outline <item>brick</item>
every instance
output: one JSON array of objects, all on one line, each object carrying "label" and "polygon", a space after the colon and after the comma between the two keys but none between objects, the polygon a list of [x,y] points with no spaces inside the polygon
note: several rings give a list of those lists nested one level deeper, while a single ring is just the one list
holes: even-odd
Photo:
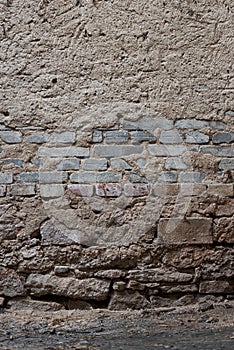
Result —
[{"label": "brick", "polygon": [[230,216],[234,215],[234,198],[227,198],[224,204],[218,204],[215,211],[215,215],[218,217],[226,216]]},{"label": "brick", "polygon": [[213,242],[212,237],[212,220],[207,218],[193,218],[179,219],[172,218],[168,219],[161,219],[158,226],[158,243],[161,244],[210,244]]},{"label": "brick", "polygon": [[134,131],[136,132],[132,132],[131,136],[131,140],[133,144],[139,144],[143,142],[156,142],[156,137],[151,133],[147,131]]},{"label": "brick", "polygon": [[136,173],[132,173],[130,174],[129,175],[129,181],[135,183],[147,183],[149,182],[145,177],[140,174]]},{"label": "brick", "polygon": [[198,132],[191,132],[186,135],[186,142],[188,143],[201,144],[205,143],[209,143],[209,136],[206,135],[202,133]]},{"label": "brick", "polygon": [[92,197],[94,193],[94,189],[93,185],[79,184],[74,184],[72,185],[68,185],[68,190],[70,191],[77,196],[82,197]]},{"label": "brick", "polygon": [[173,196],[177,196],[179,192],[179,185],[174,183],[155,183],[153,187],[153,194],[155,197],[159,197],[164,199]]},{"label": "brick", "polygon": [[16,177],[17,182],[24,183],[35,183],[39,182],[39,173],[33,172],[23,172],[25,173],[18,174]]},{"label": "brick", "polygon": [[184,170],[188,167],[187,166],[183,161],[181,158],[177,158],[174,157],[166,159],[165,164],[165,168],[168,170],[172,170],[170,169],[177,170]]},{"label": "brick", "polygon": [[228,170],[234,170],[234,158],[230,158],[232,159],[222,159],[219,164],[219,169]]},{"label": "brick", "polygon": [[3,130],[9,130],[9,128],[3,124],[0,124],[0,128],[1,132]]},{"label": "brick", "polygon": [[202,146],[201,149],[202,152],[206,154],[210,154],[217,157],[234,157],[234,147],[232,146]]},{"label": "brick", "polygon": [[204,294],[225,294],[234,293],[234,286],[229,281],[225,281],[219,280],[220,281],[213,280],[215,281],[205,281],[200,283],[199,292],[199,293]]},{"label": "brick", "polygon": [[207,193],[212,195],[225,196],[229,197],[228,196],[232,197],[234,194],[233,184],[209,184],[208,187]]},{"label": "brick", "polygon": [[0,184],[11,184],[13,181],[13,175],[8,173],[0,173]]},{"label": "brick", "polygon": [[80,172],[78,173],[73,173],[70,178],[71,182],[84,183],[100,183],[98,182],[105,183],[111,183],[120,182],[122,178],[122,174],[117,172]]},{"label": "brick", "polygon": [[106,170],[107,168],[107,161],[106,159],[102,159],[88,158],[90,159],[85,159],[82,168],[85,170],[91,171],[94,170]]},{"label": "brick", "polygon": [[228,128],[227,124],[223,123],[224,122],[214,121],[210,121],[209,124],[212,129],[220,130],[224,130]]},{"label": "brick", "polygon": [[34,196],[35,194],[35,184],[12,184],[10,188],[10,193],[14,196]]},{"label": "brick", "polygon": [[157,181],[160,182],[176,182],[177,180],[177,173],[175,172],[162,172]]},{"label": "brick", "polygon": [[64,188],[64,186],[59,184],[40,184],[40,192],[41,198],[45,199],[49,199],[63,197],[64,193],[65,193]]},{"label": "brick", "polygon": [[131,170],[132,168],[126,161],[120,158],[114,158],[112,159],[111,160],[111,167],[112,169],[116,169]]},{"label": "brick", "polygon": [[143,152],[144,148],[143,146],[122,145],[114,146],[100,145],[96,145],[94,148],[94,153],[96,156],[103,157],[108,157],[106,158],[129,156],[129,155],[140,154]]},{"label": "brick", "polygon": [[123,123],[123,128],[126,130],[147,130],[152,132],[153,131],[158,128],[164,130],[169,130],[173,128],[173,120],[171,120],[163,118],[148,118],[142,117],[144,118],[141,118],[136,121],[132,121],[124,120]]},{"label": "brick", "polygon": [[206,185],[198,183],[195,183],[191,185],[190,183],[181,183],[179,186],[180,190],[179,193],[180,197],[187,196],[199,196],[203,194],[206,190]]},{"label": "brick", "polygon": [[229,110],[225,112],[225,116],[229,116],[234,117],[234,110]]},{"label": "brick", "polygon": [[76,158],[65,158],[67,159],[63,159],[57,166],[57,169],[60,170],[79,170],[80,166],[80,159]]},{"label": "brick", "polygon": [[104,140],[103,139],[102,131],[94,131],[92,137],[92,141],[95,143],[100,143]]},{"label": "brick", "polygon": [[206,175],[205,173],[201,172],[184,172],[179,175],[179,181],[182,182],[200,183],[201,182],[205,179]]},{"label": "brick", "polygon": [[50,135],[47,133],[34,133],[30,135],[27,138],[27,142],[29,143],[42,144],[50,141]]},{"label": "brick", "polygon": [[209,127],[209,123],[208,121],[192,119],[183,119],[181,120],[177,120],[175,124],[176,128],[181,129],[200,129]]},{"label": "brick", "polygon": [[123,143],[127,143],[128,141],[128,136],[129,138],[128,132],[124,131],[106,131],[106,143],[114,143],[118,144]]},{"label": "brick", "polygon": [[89,148],[79,147],[69,146],[71,147],[43,147],[43,146],[39,148],[38,155],[40,157],[65,157],[88,157],[89,155]]},{"label": "brick", "polygon": [[67,181],[67,173],[60,171],[58,172],[40,172],[39,175],[39,182],[45,184],[56,184],[63,183]]},{"label": "brick", "polygon": [[173,145],[149,145],[147,148],[150,154],[150,155],[157,156],[162,156],[166,157],[170,156],[174,157],[175,156],[179,156],[183,154],[187,151],[187,148],[184,146],[180,145],[176,146],[178,145],[171,146]]},{"label": "brick", "polygon": [[98,196],[105,197],[118,197],[121,195],[122,189],[120,184],[112,183],[107,183],[103,184],[96,184],[95,189],[96,189],[96,193]]},{"label": "brick", "polygon": [[71,131],[67,131],[63,132],[60,132],[62,133],[56,132],[52,133],[51,138],[51,142],[54,143],[60,143],[71,144],[75,143],[76,139],[76,133]]},{"label": "brick", "polygon": [[38,168],[42,167],[44,163],[42,159],[37,158],[33,158],[29,161]]},{"label": "brick", "polygon": [[24,160],[23,159],[7,158],[8,159],[4,159],[3,162],[4,165],[12,164],[19,167],[22,167],[24,163]]},{"label": "brick", "polygon": [[150,188],[149,184],[135,183],[136,184],[129,183],[124,185],[124,192],[125,196],[130,197],[137,197],[148,196],[150,192]]},{"label": "brick", "polygon": [[4,185],[0,185],[0,197],[4,197],[6,194],[6,186]]},{"label": "brick", "polygon": [[212,140],[214,144],[226,143],[230,143],[234,142],[234,133],[217,133],[213,135],[213,139]]},{"label": "brick", "polygon": [[7,131],[0,131],[0,139],[1,139],[5,142],[9,144],[21,143],[22,141],[22,134],[21,132]]},{"label": "brick", "polygon": [[179,133],[180,132],[176,131],[172,130],[173,131],[166,131],[161,133],[160,138],[160,143],[167,144],[179,144],[183,142],[183,138],[182,137]]}]

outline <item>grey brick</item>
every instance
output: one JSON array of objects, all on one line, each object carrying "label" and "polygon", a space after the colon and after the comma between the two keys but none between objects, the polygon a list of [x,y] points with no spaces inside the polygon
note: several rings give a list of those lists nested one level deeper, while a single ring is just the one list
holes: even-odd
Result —
[{"label": "grey brick", "polygon": [[175,172],[162,172],[157,181],[160,182],[176,182],[177,180],[177,173]]},{"label": "grey brick", "polygon": [[149,145],[147,148],[150,154],[150,155],[157,156],[179,156],[183,154],[187,151],[187,148],[184,146],[180,145],[176,146],[178,145]]},{"label": "grey brick", "polygon": [[69,146],[71,147],[42,147],[44,146],[40,147],[38,153],[39,157],[64,157],[88,157],[89,155],[89,148],[79,147]]},{"label": "grey brick", "polygon": [[131,135],[131,139],[133,144],[140,144],[142,142],[156,142],[156,137],[151,133],[147,131],[133,131]]},{"label": "grey brick", "polygon": [[209,127],[209,123],[208,121],[192,119],[180,119],[182,120],[177,120],[175,124],[176,128],[181,129],[200,129]]},{"label": "grey brick", "polygon": [[78,170],[80,167],[80,159],[76,158],[65,158],[67,159],[63,159],[57,166],[57,170]]},{"label": "grey brick", "polygon": [[4,197],[6,195],[6,191],[7,187],[4,185],[0,185],[0,197]]},{"label": "grey brick", "polygon": [[213,139],[212,140],[214,144],[226,143],[230,143],[234,142],[234,133],[217,133],[213,135]]},{"label": "grey brick", "polygon": [[67,181],[67,173],[60,171],[62,172],[58,171],[60,172],[40,172],[39,175],[39,182],[45,184],[58,184],[63,183]]},{"label": "grey brick", "polygon": [[24,183],[35,183],[39,182],[39,174],[35,172],[23,172],[25,173],[18,174],[16,177],[17,182]]},{"label": "grey brick", "polygon": [[106,170],[107,168],[107,161],[106,159],[102,159],[90,158],[84,160],[83,167],[81,167],[85,170],[91,171],[94,170]]},{"label": "grey brick", "polygon": [[43,165],[43,160],[38,158],[33,158],[29,161],[38,168],[42,167]]},{"label": "grey brick", "polygon": [[226,124],[222,122],[216,121],[213,121],[209,122],[211,128],[217,130],[224,130],[228,128],[227,124]]},{"label": "grey brick", "polygon": [[171,130],[173,131],[166,131],[161,133],[160,138],[160,142],[164,144],[179,144],[183,142],[183,138],[181,136],[178,131],[177,131]]},{"label": "grey brick", "polygon": [[100,145],[96,145],[94,148],[94,154],[97,156],[110,158],[111,157],[118,157],[127,156],[135,154],[140,154],[143,152],[144,148],[143,146],[122,145],[114,146]]},{"label": "grey brick", "polygon": [[142,168],[146,166],[147,162],[148,161],[144,158],[140,158],[138,159],[137,160],[137,166],[140,168]]},{"label": "grey brick", "polygon": [[123,128],[127,130],[147,130],[152,132],[153,131],[158,128],[164,130],[169,130],[173,128],[173,120],[171,120],[163,118],[148,118],[142,117],[144,118],[141,118],[136,121],[132,121],[124,120],[123,123]]},{"label": "grey brick", "polygon": [[111,183],[120,182],[122,178],[122,174],[117,172],[81,172],[77,173],[73,173],[70,178],[71,182],[80,183]]},{"label": "grey brick", "polygon": [[226,170],[234,170],[234,159],[232,158],[230,159],[222,159],[220,163],[219,164],[219,169]]},{"label": "grey brick", "polygon": [[51,142],[54,143],[58,143],[73,144],[76,140],[76,133],[72,131],[66,131],[59,133],[60,132],[56,132],[52,133],[51,138]]},{"label": "grey brick", "polygon": [[16,166],[22,167],[24,163],[24,160],[22,159],[12,158],[8,158],[3,160],[3,164],[8,165],[8,164],[12,164]]},{"label": "grey brick", "polygon": [[184,170],[188,167],[187,166],[183,161],[181,158],[177,158],[173,157],[173,158],[166,159],[165,166],[166,169],[169,170],[173,169],[176,170]]},{"label": "grey brick", "polygon": [[0,124],[0,128],[1,132],[3,130],[9,130],[9,128],[3,124]]},{"label": "grey brick", "polygon": [[13,182],[13,175],[9,173],[0,173],[0,184],[9,184]]},{"label": "grey brick", "polygon": [[40,194],[43,199],[49,199],[62,197],[64,194],[65,193],[64,186],[60,184],[41,184],[40,187]]},{"label": "grey brick", "polygon": [[127,143],[128,141],[128,136],[129,138],[128,132],[124,131],[107,131],[106,134],[106,143],[114,143],[118,144],[123,143]]},{"label": "grey brick", "polygon": [[209,136],[207,136],[207,135],[200,132],[191,132],[186,135],[186,142],[189,143],[198,144],[209,143]]},{"label": "grey brick", "polygon": [[103,139],[102,131],[94,131],[93,134],[92,139],[94,143],[100,143],[104,140]]},{"label": "grey brick", "polygon": [[35,194],[35,184],[12,184],[10,190],[11,194],[15,196],[34,196]]},{"label": "grey brick", "polygon": [[129,181],[133,183],[148,183],[149,181],[144,177],[140,174],[136,173],[132,173],[130,174],[129,175]]},{"label": "grey brick", "polygon": [[47,133],[34,133],[30,135],[27,138],[27,142],[30,143],[42,144],[50,141],[50,135]]},{"label": "grey brick", "polygon": [[127,162],[120,158],[114,158],[112,159],[111,160],[111,168],[114,169],[118,169],[131,170],[132,168]]},{"label": "grey brick", "polygon": [[202,172],[184,172],[179,175],[179,180],[180,182],[191,183],[198,183],[202,182],[205,178],[206,174]]},{"label": "grey brick", "polygon": [[229,110],[225,112],[225,116],[229,116],[234,117],[234,110]]},{"label": "grey brick", "polygon": [[9,144],[21,143],[22,141],[22,134],[21,132],[7,131],[0,131],[0,138],[5,142]]},{"label": "grey brick", "polygon": [[210,154],[217,157],[234,157],[234,147],[232,146],[202,146],[201,149],[202,152],[206,154]]}]

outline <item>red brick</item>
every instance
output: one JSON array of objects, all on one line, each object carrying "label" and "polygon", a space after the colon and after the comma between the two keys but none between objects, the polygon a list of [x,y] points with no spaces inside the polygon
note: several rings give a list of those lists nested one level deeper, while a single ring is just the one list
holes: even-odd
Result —
[{"label": "red brick", "polygon": [[114,183],[105,183],[103,184],[96,184],[96,193],[98,196],[105,197],[118,197],[120,196],[122,191],[121,186],[120,184]]},{"label": "red brick", "polygon": [[149,185],[147,184],[135,183],[133,184],[129,183],[124,185],[124,194],[128,197],[137,197],[148,196],[150,191]]},{"label": "red brick", "polygon": [[74,194],[80,197],[92,197],[94,192],[93,187],[93,185],[79,184],[76,184],[72,185],[68,185],[68,189]]}]

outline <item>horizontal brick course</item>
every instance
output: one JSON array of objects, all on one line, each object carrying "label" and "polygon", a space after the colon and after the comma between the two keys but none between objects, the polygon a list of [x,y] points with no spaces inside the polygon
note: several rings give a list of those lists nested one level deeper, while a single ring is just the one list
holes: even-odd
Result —
[{"label": "horizontal brick course", "polygon": [[117,157],[130,156],[128,155],[140,154],[142,153],[144,149],[143,146],[122,145],[111,146],[103,145],[102,145],[96,145],[94,148],[94,155],[98,156],[99,157],[106,157],[108,158]]},{"label": "horizontal brick course", "polygon": [[39,148],[38,155],[40,157],[65,157],[88,157],[89,155],[89,148],[81,147],[76,147],[72,146],[68,147],[45,147],[43,146]]}]

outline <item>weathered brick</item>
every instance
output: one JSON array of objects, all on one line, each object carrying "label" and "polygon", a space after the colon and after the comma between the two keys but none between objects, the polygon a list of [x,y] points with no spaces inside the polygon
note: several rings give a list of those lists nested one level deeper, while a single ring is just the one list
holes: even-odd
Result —
[{"label": "weathered brick", "polygon": [[191,185],[191,183],[180,183],[179,186],[180,191],[179,192],[180,197],[193,196],[199,196],[203,194],[206,190],[206,185],[198,183],[195,183]]},{"label": "weathered brick", "polygon": [[234,170],[234,158],[229,158],[231,159],[222,159],[219,164],[219,169],[228,170]]},{"label": "weathered brick", "polygon": [[6,158],[8,159],[4,159],[3,162],[4,165],[12,164],[19,167],[22,167],[24,163],[24,160],[22,159],[10,158]]},{"label": "weathered brick", "polygon": [[96,184],[95,186],[96,190],[96,194],[99,196],[104,197],[118,197],[121,195],[122,189],[120,184],[114,183],[106,183],[102,184]]},{"label": "weathered brick", "polygon": [[30,143],[42,144],[50,141],[50,135],[47,133],[34,133],[30,135],[27,138],[27,142]]},{"label": "weathered brick", "polygon": [[206,154],[210,154],[217,157],[234,157],[234,147],[232,146],[202,146],[201,149],[202,152]]},{"label": "weathered brick", "polygon": [[156,142],[156,137],[151,133],[147,131],[134,131],[136,132],[132,132],[131,137],[132,143],[135,144],[140,144],[142,142]]},{"label": "weathered brick", "polygon": [[58,143],[73,144],[76,140],[76,133],[72,131],[65,131],[63,132],[56,132],[52,133],[51,138],[51,142],[54,143]]},{"label": "weathered brick", "polygon": [[24,183],[35,183],[39,182],[39,173],[33,172],[23,172],[25,173],[18,174],[16,177],[17,182]]},{"label": "weathered brick", "polygon": [[138,183],[132,184],[133,183],[128,183],[124,185],[124,192],[125,196],[130,197],[137,197],[148,196],[150,192],[150,188],[149,184]]},{"label": "weathered brick", "polygon": [[35,184],[12,184],[10,188],[10,193],[15,196],[34,196],[35,194]]},{"label": "weathered brick", "polygon": [[0,184],[9,184],[13,182],[13,175],[9,173],[0,173]]},{"label": "weathered brick", "polygon": [[99,130],[95,131],[94,130],[92,137],[92,141],[95,143],[100,143],[104,140],[103,139],[102,131],[97,131]]},{"label": "weathered brick", "polygon": [[6,194],[6,186],[4,185],[0,185],[0,197],[4,197]]},{"label": "weathered brick", "polygon": [[72,185],[68,185],[68,190],[70,191],[77,196],[82,197],[92,197],[94,193],[94,190],[93,185],[79,184],[74,184]]},{"label": "weathered brick", "polygon": [[157,181],[160,182],[176,182],[177,180],[177,173],[175,172],[162,172]]},{"label": "weathered brick", "polygon": [[102,159],[88,158],[90,159],[85,159],[82,168],[85,170],[91,171],[94,170],[106,170],[107,168],[107,161],[106,159]]},{"label": "weathered brick", "polygon": [[210,244],[213,242],[212,237],[212,220],[207,218],[193,218],[179,219],[172,218],[168,219],[161,219],[158,226],[158,243],[163,244]]},{"label": "weathered brick", "polygon": [[223,123],[224,122],[214,121],[210,121],[209,124],[212,129],[219,130],[224,130],[228,128],[227,124]]},{"label": "weathered brick", "polygon": [[80,172],[78,173],[73,173],[70,178],[71,182],[80,183],[100,183],[98,182],[105,183],[111,183],[120,182],[122,178],[122,174],[117,172]]},{"label": "weathered brick", "polygon": [[174,157],[175,156],[179,156],[183,154],[187,151],[187,148],[185,146],[179,145],[149,145],[147,148],[150,154],[150,155],[157,156],[163,156],[165,157],[170,156]]},{"label": "weathered brick", "polygon": [[21,143],[22,141],[22,134],[21,132],[9,131],[0,131],[0,139],[1,139],[5,142],[9,144]]},{"label": "weathered brick", "polygon": [[206,294],[221,294],[234,293],[234,286],[228,281],[218,280],[220,281],[215,280],[213,281],[204,281],[200,283],[199,292],[199,293]]},{"label": "weathered brick", "polygon": [[205,179],[206,175],[205,173],[201,172],[184,172],[179,175],[179,181],[182,182],[200,183],[201,182]]},{"label": "weathered brick", "polygon": [[179,144],[183,142],[183,138],[182,137],[179,133],[180,132],[172,130],[170,131],[165,131],[161,133],[160,138],[160,142],[164,144]]},{"label": "weathered brick", "polygon": [[39,148],[38,155],[40,157],[84,157],[88,157],[89,155],[89,148],[81,147],[76,147],[72,146],[68,147],[43,147],[43,146]]},{"label": "weathered brick", "polygon": [[111,168],[114,169],[118,169],[131,170],[132,168],[126,161],[120,158],[112,158],[111,161]]},{"label": "weathered brick", "polygon": [[225,112],[225,116],[229,116],[234,117],[234,110],[229,110]]},{"label": "weathered brick", "polygon": [[106,143],[117,143],[115,144],[123,143],[127,143],[128,141],[128,136],[129,138],[128,132],[124,131],[107,131],[106,134]]},{"label": "weathered brick", "polygon": [[40,184],[40,194],[43,199],[47,199],[58,198],[63,196],[65,192],[64,190],[64,186],[59,184]]},{"label": "weathered brick", "polygon": [[157,197],[164,198],[164,199],[169,196],[177,196],[179,192],[179,185],[174,183],[155,183],[153,186],[153,195]]},{"label": "weathered brick", "polygon": [[208,121],[192,119],[183,119],[181,120],[177,120],[175,124],[176,128],[181,129],[200,129],[209,127],[209,123]]},{"label": "weathered brick", "polygon": [[80,167],[80,159],[76,158],[67,158],[65,159],[64,159],[57,165],[57,169],[60,170],[78,170]]},{"label": "weathered brick", "polygon": [[202,133],[198,132],[191,132],[186,135],[186,142],[189,143],[199,144],[208,143],[209,141],[209,136],[206,135]]},{"label": "weathered brick", "polygon": [[142,153],[144,149],[143,146],[122,145],[115,146],[101,145],[96,145],[94,148],[94,153],[96,156],[103,157],[108,157],[106,158],[115,157],[120,157],[132,155],[136,154],[140,154]]},{"label": "weathered brick", "polygon": [[128,179],[129,177],[129,181],[135,183],[147,183],[149,182],[145,177],[138,173],[130,173]]},{"label": "weathered brick", "polygon": [[213,139],[212,140],[214,144],[226,143],[230,143],[234,142],[234,133],[217,133],[213,135]]},{"label": "weathered brick", "polygon": [[174,157],[166,159],[165,164],[165,168],[168,170],[174,169],[177,170],[184,170],[188,167],[187,166],[183,161],[181,158],[177,158]]},{"label": "weathered brick", "polygon": [[218,204],[215,211],[215,215],[218,217],[226,216],[230,216],[230,217],[234,215],[234,198],[227,198],[224,204]]},{"label": "weathered brick", "polygon": [[123,120],[123,128],[127,130],[144,130],[153,131],[158,128],[164,130],[169,130],[173,128],[173,120],[169,120],[164,118],[146,118],[144,117],[139,119],[136,121]]},{"label": "weathered brick", "polygon": [[39,175],[39,182],[45,184],[57,184],[62,183],[67,181],[67,173],[60,171],[58,172],[40,172]]},{"label": "weathered brick", "polygon": [[208,187],[207,193],[212,195],[225,196],[229,197],[228,196],[232,197],[234,194],[233,184],[209,184]]}]

